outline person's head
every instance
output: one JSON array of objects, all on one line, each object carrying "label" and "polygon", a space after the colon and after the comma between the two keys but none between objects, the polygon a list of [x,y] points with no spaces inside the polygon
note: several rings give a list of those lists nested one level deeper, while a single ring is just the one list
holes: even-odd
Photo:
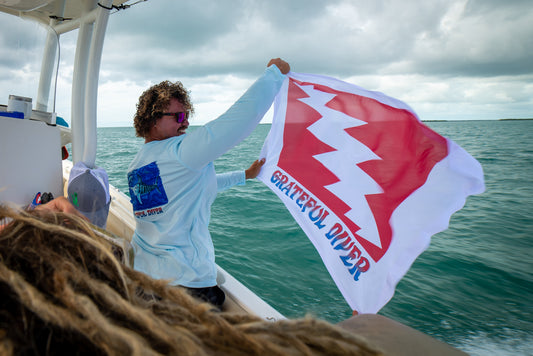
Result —
[{"label": "person's head", "polygon": [[269,322],[255,316],[213,311],[212,306],[194,299],[182,288],[169,286],[167,281],[153,279],[122,264],[115,253],[113,242],[103,237],[85,220],[73,215],[50,211],[17,212],[0,205],[0,222],[9,222],[0,231],[0,354],[12,355],[29,354],[41,354],[142,355],[146,354],[193,355],[284,355],[288,354],[375,355],[380,353],[358,336],[325,322],[310,318]]},{"label": "person's head", "polygon": [[134,126],[138,137],[148,138],[156,125],[160,125],[163,131],[156,134],[167,136],[156,139],[162,139],[182,134],[188,126],[188,119],[182,121],[174,115],[164,115],[168,113],[174,114],[182,111],[187,117],[193,113],[194,109],[189,96],[189,92],[185,88],[182,83],[178,81],[174,83],[168,81],[164,81],[149,88],[141,95],[137,104],[137,110],[134,119]]}]

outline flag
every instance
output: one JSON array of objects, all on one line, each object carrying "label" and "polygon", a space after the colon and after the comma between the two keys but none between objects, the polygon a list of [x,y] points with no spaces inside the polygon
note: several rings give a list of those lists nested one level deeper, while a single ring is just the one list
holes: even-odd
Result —
[{"label": "flag", "polygon": [[325,265],[350,307],[359,313],[377,313],[392,297],[396,286],[415,260],[429,245],[431,236],[447,228],[452,214],[464,206],[467,196],[482,193],[484,186],[482,167],[475,159],[453,141],[441,136],[422,123],[412,109],[402,101],[333,78],[290,72],[275,101],[273,122],[261,152],[266,161],[258,178],[279,197],[318,251]]}]

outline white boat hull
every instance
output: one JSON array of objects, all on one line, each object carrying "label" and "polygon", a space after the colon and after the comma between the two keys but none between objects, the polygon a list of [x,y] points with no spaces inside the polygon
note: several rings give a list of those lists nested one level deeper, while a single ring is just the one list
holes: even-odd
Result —
[{"label": "white boat hull", "polygon": [[[226,300],[224,304],[224,310],[230,312],[251,314],[256,315],[266,320],[273,321],[285,319],[285,317],[222,268],[217,265],[217,284],[223,289],[226,294]],[[131,241],[135,227],[135,220],[131,203],[129,197],[114,187],[110,185],[111,206],[110,206],[106,229],[118,237]],[[63,171],[64,191],[66,196],[66,190],[68,179],[72,165],[71,161],[65,160],[63,163]]]}]

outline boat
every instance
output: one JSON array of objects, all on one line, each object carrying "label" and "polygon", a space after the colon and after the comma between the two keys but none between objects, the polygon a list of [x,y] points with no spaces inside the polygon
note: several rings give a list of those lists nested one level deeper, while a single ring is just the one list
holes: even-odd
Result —
[{"label": "boat", "polygon": [[[127,9],[129,1],[117,0],[0,0],[0,11],[15,16],[36,21],[48,29],[42,60],[41,73],[36,99],[14,95],[10,96],[7,105],[0,103],[0,147],[2,166],[0,177],[0,202],[24,207],[31,203],[37,192],[51,192],[54,197],[67,196],[68,182],[73,165],[80,161],[89,168],[95,168],[97,131],[97,100],[99,71],[106,28],[111,10]],[[458,350],[413,329],[378,315],[362,315],[339,324],[354,330],[392,351],[400,350],[395,343],[400,339],[403,344],[411,344],[408,354],[416,354],[417,347],[420,354],[461,354]],[[58,116],[63,113],[55,113],[54,78],[59,67],[58,48],[60,35],[77,30],[78,35],[72,84],[71,113],[71,128],[59,124]],[[286,319],[283,315],[218,265],[217,284],[227,293],[223,311],[256,315],[265,320],[273,322]],[[129,197],[111,185],[109,189],[110,201],[106,230],[126,243],[131,240],[135,227],[135,219]],[[72,161],[62,158],[63,146],[72,144]]]},{"label": "boat", "polygon": [[[8,111],[9,105],[0,105],[0,137],[2,152],[10,151],[10,147],[17,147],[16,154],[5,155],[1,178],[4,189],[0,192],[0,201],[10,201],[21,207],[29,204],[37,192],[51,192],[55,197],[64,195],[73,164],[80,161],[90,168],[95,167],[97,131],[96,105],[98,89],[98,76],[105,33],[110,11],[115,8],[126,8],[126,1],[84,1],[49,0],[23,1],[0,1],[0,10],[9,14],[36,21],[49,29],[44,51],[38,94],[33,108],[26,113],[26,119],[14,118]],[[72,85],[71,116],[71,128],[56,124],[58,113],[53,112],[54,104],[50,97],[53,87],[53,74],[57,67],[58,37],[73,30],[79,30]],[[227,311],[252,313],[266,320],[282,320],[284,316],[218,265],[217,282],[225,292],[227,299],[224,306]],[[111,185],[109,189],[111,200],[106,229],[113,234],[127,241],[131,240],[136,225],[129,197]],[[72,143],[72,160],[61,160],[61,147]],[[33,104],[33,98],[12,95],[9,100]],[[40,142],[38,149],[32,145],[19,145],[20,142]],[[32,163],[23,165],[19,162]]]}]

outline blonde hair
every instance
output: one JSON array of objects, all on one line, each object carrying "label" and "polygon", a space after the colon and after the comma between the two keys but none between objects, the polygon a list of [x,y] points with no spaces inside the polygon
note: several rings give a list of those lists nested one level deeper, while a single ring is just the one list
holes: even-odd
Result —
[{"label": "blonde hair", "polygon": [[248,315],[240,315],[213,311],[210,305],[195,300],[181,288],[171,287],[163,281],[155,280],[120,263],[113,252],[114,244],[93,231],[93,226],[83,220],[69,214],[44,212],[38,213],[18,212],[0,205],[0,221],[9,221],[0,232],[0,354],[57,354],[62,353],[124,355],[176,354],[185,355],[312,355],[317,354],[340,355],[376,355],[381,354],[358,336],[326,322],[310,318],[270,322]]}]

